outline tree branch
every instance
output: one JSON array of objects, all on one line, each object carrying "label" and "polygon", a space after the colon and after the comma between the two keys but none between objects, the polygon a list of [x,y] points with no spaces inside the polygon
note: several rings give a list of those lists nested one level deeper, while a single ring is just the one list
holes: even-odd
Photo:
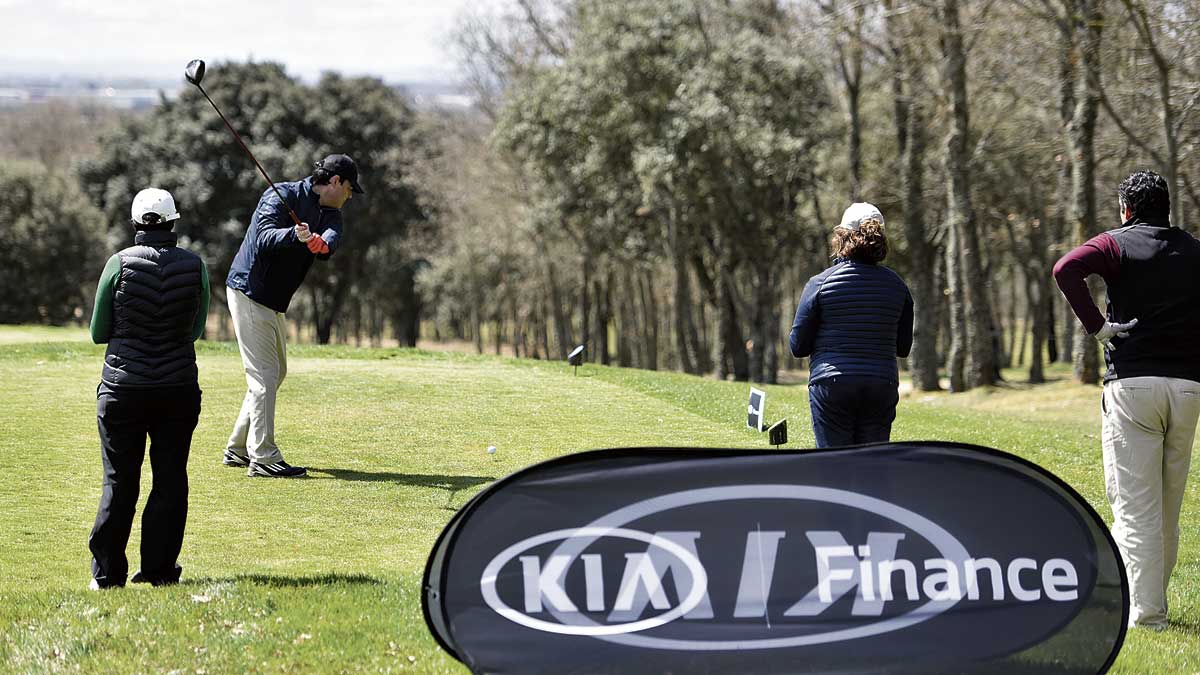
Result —
[{"label": "tree branch", "polygon": [[1200,194],[1198,194],[1189,177],[1185,172],[1179,172],[1179,176],[1183,182],[1186,191],[1196,210],[1200,211]]},{"label": "tree branch", "polygon": [[1097,83],[1097,94],[1102,107],[1108,114],[1110,118],[1130,141],[1149,155],[1151,156],[1154,161],[1160,165],[1166,165],[1162,157],[1128,127],[1124,123],[1114,110],[1107,96],[1105,89]]},{"label": "tree branch", "polygon": [[516,0],[522,11],[526,22],[533,30],[540,44],[555,57],[560,58],[564,57],[566,52],[565,46],[559,41],[554,39],[546,28],[542,19],[538,16],[530,0]]},{"label": "tree branch", "polygon": [[[984,5],[977,18],[971,24],[976,24],[985,22],[987,16],[995,5],[995,0],[987,0]],[[964,43],[964,54],[969,55],[978,39],[984,33],[980,30],[975,32],[974,38]]]},{"label": "tree branch", "polygon": [[1199,88],[1177,112],[1177,116],[1173,132],[1177,135],[1183,130],[1183,125],[1185,118],[1200,98],[1200,88]]}]

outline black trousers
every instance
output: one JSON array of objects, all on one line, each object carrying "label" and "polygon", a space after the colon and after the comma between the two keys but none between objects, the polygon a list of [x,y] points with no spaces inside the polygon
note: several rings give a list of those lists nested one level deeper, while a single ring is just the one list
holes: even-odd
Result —
[{"label": "black trousers", "polygon": [[898,388],[896,384],[881,378],[842,375],[822,380],[809,386],[810,408],[816,444],[820,448],[888,441],[898,402]]},{"label": "black trousers", "polygon": [[150,440],[150,457],[153,483],[142,515],[141,570],[147,580],[157,583],[177,581],[176,561],[181,549],[187,515],[188,483],[186,470],[192,435],[197,423],[201,405],[201,392],[197,386],[146,390],[101,391],[98,395],[97,416],[104,472],[101,499],[88,544],[93,556],[92,575],[102,587],[124,585],[128,572],[126,550],[139,494],[141,468],[145,455],[147,435]]}]

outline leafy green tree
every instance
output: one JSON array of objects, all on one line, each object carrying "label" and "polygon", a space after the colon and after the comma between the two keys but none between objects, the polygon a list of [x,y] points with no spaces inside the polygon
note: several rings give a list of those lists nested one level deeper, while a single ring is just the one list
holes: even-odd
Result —
[{"label": "leafy green tree", "polygon": [[[371,251],[391,241],[404,241],[417,236],[428,236],[431,225],[422,196],[418,194],[413,175],[415,163],[430,161],[430,149],[407,102],[398,91],[375,78],[346,78],[333,73],[325,75],[308,95],[305,133],[290,150],[293,163],[310,162],[332,152],[343,152],[355,158],[367,195],[354,197],[347,207],[347,244],[328,264],[315,266],[308,284],[319,341],[328,343],[332,327],[352,297],[357,302],[373,302],[389,296],[396,298],[413,297],[413,274],[388,275],[383,286],[376,284],[380,297],[367,297],[364,292],[372,285],[366,280],[372,273]],[[382,269],[406,268],[419,261],[402,247],[394,247]],[[388,277],[394,283],[392,290],[385,287]]]},{"label": "leafy green tree", "polygon": [[0,167],[0,238],[5,242],[0,251],[0,323],[42,323],[61,324],[84,317],[105,259],[112,253],[106,245],[104,216],[90,204],[71,177],[50,171],[38,164],[30,162],[12,162]]},{"label": "leafy green tree", "polygon": [[[569,52],[518,79],[498,120],[495,138],[521,161],[578,245],[586,295],[590,270],[640,249],[664,256],[673,265],[676,350],[682,369],[694,373],[710,369],[695,326],[692,275],[698,276],[719,316],[718,374],[724,376],[726,360],[737,360],[732,370],[738,379],[772,379],[777,362],[769,351],[778,320],[780,268],[797,247],[796,201],[809,175],[810,152],[824,135],[821,116],[829,101],[820,78],[778,27],[775,13],[755,11],[757,6],[714,2],[626,0],[619,2],[575,2]],[[737,276],[753,262],[746,275],[753,293],[748,311],[737,291]],[[745,360],[743,325],[749,325],[756,347],[751,364]]]}]

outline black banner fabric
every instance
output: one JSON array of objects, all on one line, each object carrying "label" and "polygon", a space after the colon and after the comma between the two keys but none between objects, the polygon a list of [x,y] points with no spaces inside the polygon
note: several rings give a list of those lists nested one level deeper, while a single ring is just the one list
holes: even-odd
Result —
[{"label": "black banner fabric", "polygon": [[498,481],[463,507],[443,532],[428,562],[423,598],[427,623],[440,644],[475,673],[565,674],[734,673],[747,675],[795,673],[964,675],[1059,674],[1093,675],[1106,672],[1123,642],[1128,614],[1128,588],[1118,552],[1099,516],[1072,488],[1040,467],[995,449],[922,441],[817,451],[766,451],[652,448],[586,452],[542,463]]}]

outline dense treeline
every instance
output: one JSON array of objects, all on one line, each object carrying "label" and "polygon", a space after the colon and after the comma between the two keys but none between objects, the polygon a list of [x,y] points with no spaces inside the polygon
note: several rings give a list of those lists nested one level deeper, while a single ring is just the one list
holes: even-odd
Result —
[{"label": "dense treeline", "polygon": [[[1186,227],[1200,205],[1194,170],[1200,78],[1196,49],[1200,7],[1154,0],[802,0],[514,0],[507,11],[465,16],[453,37],[477,105],[466,111],[416,110],[404,94],[373,79],[328,75],[306,86],[274,64],[216,64],[206,84],[270,173],[279,180],[299,178],[326,151],[344,151],[358,159],[369,195],[349,205],[350,246],[311,276],[288,316],[313,340],[415,343],[419,334],[537,358],[561,358],[578,343],[598,362],[773,382],[791,364],[784,342],[804,280],[827,265],[829,232],[849,201],[869,200],[884,210],[893,251],[886,262],[907,278],[917,304],[915,342],[908,365],[915,388],[961,390],[995,382],[1002,366],[1023,366],[1032,382],[1042,381],[1047,360],[1071,361],[1080,380],[1097,380],[1097,348],[1080,331],[1050,279],[1050,267],[1064,250],[1117,223],[1115,184],[1134,168],[1154,167],[1172,182],[1174,223]],[[0,114],[0,153],[31,161],[0,169],[0,233],[26,245],[0,268],[7,278],[52,275],[54,283],[26,283],[0,307],[0,321],[68,321],[83,318],[99,260],[127,239],[126,212],[132,193],[150,183],[173,191],[185,215],[178,230],[222,279],[262,187],[260,178],[197,92],[189,90],[142,116],[88,120],[98,135],[37,117]],[[36,246],[39,230],[73,246]]]},{"label": "dense treeline", "polygon": [[[1073,362],[1080,380],[1098,379],[1098,350],[1077,326],[1049,277],[1060,253],[1098,232],[1118,225],[1114,186],[1125,174],[1144,166],[1156,168],[1172,182],[1174,222],[1188,228],[1188,214],[1200,204],[1188,168],[1197,126],[1192,114],[1200,89],[1195,49],[1197,6],[1145,0],[1080,0],[797,2],[518,0],[510,13],[464,20],[458,42],[481,103],[481,127],[462,133],[478,162],[503,165],[491,189],[510,192],[485,223],[449,219],[441,227],[464,232],[503,227],[518,254],[490,278],[488,297],[523,300],[486,303],[497,331],[539,335],[551,355],[582,341],[596,360],[774,382],[795,301],[806,278],[827,264],[827,238],[842,209],[853,199],[874,201],[888,218],[893,251],[887,262],[908,279],[918,307],[915,343],[909,366],[917,389],[937,389],[942,371],[955,391],[995,382],[1002,366],[1022,365],[1033,383],[1043,380],[1046,359]],[[450,239],[440,258],[465,255]]]}]

